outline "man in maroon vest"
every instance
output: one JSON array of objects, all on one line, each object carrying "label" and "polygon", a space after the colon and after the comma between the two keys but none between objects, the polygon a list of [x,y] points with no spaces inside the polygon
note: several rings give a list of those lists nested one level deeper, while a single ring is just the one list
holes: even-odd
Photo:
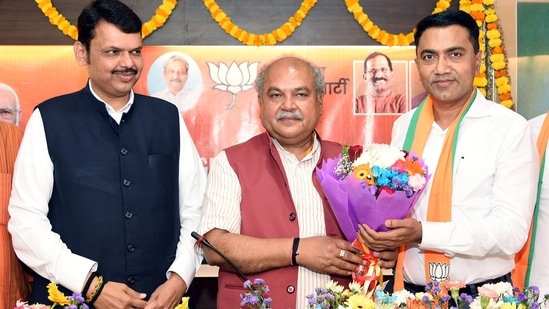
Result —
[{"label": "man in maroon vest", "polygon": [[[351,274],[363,261],[355,254],[356,250],[345,240],[315,175],[315,168],[328,158],[336,157],[341,151],[341,144],[322,140],[314,130],[322,113],[324,78],[320,69],[301,59],[290,57],[284,57],[273,62],[261,71],[256,81],[262,124],[267,132],[257,135],[246,142],[224,150],[212,161],[208,185],[204,203],[203,216],[199,229],[211,244],[233,261],[249,279],[262,278],[268,286],[273,308],[307,308],[306,295],[314,292],[315,288],[332,279],[347,287]],[[209,264],[220,266],[218,284],[217,309],[236,309],[241,303],[241,294],[247,291],[242,285],[243,281],[232,266],[213,250],[204,248],[205,257]],[[382,266],[392,267],[396,256],[395,252],[385,252],[381,254]]]}]

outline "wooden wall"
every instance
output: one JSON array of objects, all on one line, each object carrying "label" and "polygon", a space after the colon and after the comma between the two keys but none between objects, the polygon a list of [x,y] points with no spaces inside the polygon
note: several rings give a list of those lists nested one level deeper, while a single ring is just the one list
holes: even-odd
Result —
[{"label": "wooden wall", "polygon": [[[317,4],[294,34],[281,44],[286,45],[380,45],[367,35],[346,8],[344,0],[318,0]],[[179,0],[174,12],[165,25],[145,39],[145,45],[241,45],[241,43],[225,33],[211,17],[209,12],[200,0]],[[73,43],[72,39],[61,33],[55,26],[51,25],[33,0],[0,0],[0,45],[69,45]],[[231,17],[233,22],[249,32],[261,34],[275,29],[285,22],[299,7],[302,0],[217,0],[218,5]],[[437,0],[364,0],[360,3],[370,18],[383,29],[391,33],[409,33],[418,21],[431,13]],[[89,0],[52,0],[53,5],[72,23],[76,24],[79,13]],[[144,22],[152,17],[157,6],[161,4],[162,0],[125,0],[124,2],[134,9]],[[459,1],[453,1],[450,7],[457,8]]]}]

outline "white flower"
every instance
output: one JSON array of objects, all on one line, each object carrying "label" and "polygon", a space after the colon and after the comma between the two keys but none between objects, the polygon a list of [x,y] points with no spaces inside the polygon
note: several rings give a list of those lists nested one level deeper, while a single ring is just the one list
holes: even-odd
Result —
[{"label": "white flower", "polygon": [[340,285],[336,282],[332,280],[328,280],[330,281],[325,282],[324,287],[329,290],[335,293],[340,294],[344,291],[344,287]]},{"label": "white flower", "polygon": [[499,283],[491,284],[484,284],[483,287],[486,287],[496,292],[500,297],[505,296],[512,296],[514,295],[513,290],[513,286],[508,282],[497,282]]},{"label": "white flower", "polygon": [[413,189],[415,191],[419,190],[419,189],[423,188],[426,182],[426,178],[423,176],[419,174],[416,174],[409,176],[408,183]]},{"label": "white flower", "polygon": [[407,304],[409,298],[410,299],[414,299],[414,294],[406,290],[400,290],[402,291],[397,291],[393,293],[393,296],[396,296],[394,303],[395,306],[400,307]]},{"label": "white flower", "polygon": [[396,147],[391,146],[387,144],[378,144],[374,143],[369,146],[353,164],[353,168],[354,167],[365,164],[370,164],[370,166],[378,166],[382,168],[390,167],[392,165],[398,160],[404,160],[405,154],[403,151]]},{"label": "white flower", "polygon": [[353,282],[349,283],[349,288],[352,294],[356,294],[361,293],[363,292],[363,288],[362,284],[359,283],[355,281],[351,281]]}]

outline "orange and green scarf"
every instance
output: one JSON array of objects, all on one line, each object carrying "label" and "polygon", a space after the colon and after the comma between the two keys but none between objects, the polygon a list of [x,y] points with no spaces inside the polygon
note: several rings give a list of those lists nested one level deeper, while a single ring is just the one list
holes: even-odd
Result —
[{"label": "orange and green scarf", "polygon": [[512,273],[512,278],[513,284],[522,290],[527,288],[529,285],[531,265],[534,253],[536,237],[536,231],[539,209],[540,198],[545,162],[546,149],[549,137],[549,112],[546,115],[537,140],[537,146],[540,163],[540,168],[537,192],[537,197],[533,215],[532,223],[530,227],[529,236],[527,241],[523,247],[515,256],[515,267]]},{"label": "orange and green scarf", "polygon": [[[473,90],[472,94],[457,116],[448,128],[436,170],[433,177],[431,190],[428,203],[427,217],[427,221],[447,222],[451,221],[453,170],[456,147],[461,123],[463,119],[476,97],[476,90]],[[403,146],[404,150],[415,152],[418,156],[422,156],[434,119],[433,104],[431,97],[429,95],[415,111],[412,117]],[[450,264],[449,258],[442,253],[428,250],[425,250],[425,270],[426,282],[436,281],[443,282],[449,280]],[[403,261],[405,248],[403,244],[399,249],[396,271],[395,272],[395,282],[394,291],[403,290]]]}]

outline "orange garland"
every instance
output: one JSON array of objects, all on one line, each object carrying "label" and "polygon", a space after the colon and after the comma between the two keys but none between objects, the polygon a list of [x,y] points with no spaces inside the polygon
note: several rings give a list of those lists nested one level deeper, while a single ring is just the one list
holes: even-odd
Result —
[{"label": "orange garland", "polygon": [[[77,40],[78,36],[78,29],[72,24],[61,14],[58,11],[53,5],[51,0],[35,0],[35,1],[40,9],[49,20],[51,24],[56,26],[64,34],[70,37],[74,40]],[[149,21],[143,23],[142,30],[142,39],[148,36],[157,29],[163,26],[172,13],[177,4],[177,0],[163,0],[162,4],[156,9],[155,14]]]},{"label": "orange garland", "polygon": [[506,58],[499,24],[498,23],[498,17],[494,8],[495,0],[460,0],[460,9],[469,13],[477,22],[481,31],[481,49],[483,53],[483,59],[481,67],[480,74],[475,77],[475,84],[486,96],[486,88],[488,85],[486,70],[488,59],[490,64],[489,68],[492,72],[495,80],[494,84],[497,91],[500,104],[508,108],[513,108],[514,105],[511,93],[510,78],[508,71],[508,62]]},{"label": "orange garland", "polygon": [[[481,49],[483,56],[480,72],[475,78],[474,85],[486,95],[488,83],[486,57],[490,62],[490,69],[493,73],[500,103],[508,108],[512,108],[514,104],[512,99],[510,81],[508,70],[508,62],[506,58],[498,18],[494,6],[496,0],[460,0],[459,5],[461,10],[468,12],[476,20],[481,32]],[[203,0],[204,5],[210,12],[212,17],[229,35],[247,45],[257,46],[266,45],[274,45],[285,40],[293,34],[307,16],[309,12],[316,4],[317,0],[303,0],[299,9],[283,25],[269,33],[260,34],[250,33],[244,30],[232,22],[230,17],[219,7],[215,0]],[[345,0],[345,4],[348,10],[371,38],[385,46],[410,46],[413,42],[415,29],[408,33],[391,34],[377,26],[364,11],[358,0]],[[35,0],[41,10],[53,25],[57,26],[60,31],[74,40],[78,37],[77,28],[66,19],[53,5],[51,0]],[[177,4],[177,0],[163,0],[162,4],[156,9],[155,14],[151,19],[143,24],[142,31],[143,39],[148,36],[157,29],[163,26],[172,13]],[[432,13],[440,12],[449,8],[451,0],[439,0]]]},{"label": "orange garland", "polygon": [[222,29],[234,38],[247,45],[253,46],[270,45],[274,45],[278,42],[282,42],[294,33],[296,29],[300,26],[309,12],[316,4],[317,0],[303,0],[298,10],[289,18],[287,22],[282,25],[278,28],[269,33],[260,34],[250,33],[241,28],[237,24],[232,23],[231,19],[214,0],[202,0],[205,6],[211,14],[212,18],[217,22]]},{"label": "orange garland", "polygon": [[[415,29],[406,34],[401,33],[397,34],[392,34],[378,27],[368,16],[363,10],[362,6],[359,4],[359,0],[344,0],[348,11],[353,14],[355,19],[362,27],[365,32],[373,39],[385,46],[408,46],[412,44],[414,40],[414,35]],[[436,5],[432,13],[432,14],[444,11],[450,7],[451,0],[439,0]]]}]

